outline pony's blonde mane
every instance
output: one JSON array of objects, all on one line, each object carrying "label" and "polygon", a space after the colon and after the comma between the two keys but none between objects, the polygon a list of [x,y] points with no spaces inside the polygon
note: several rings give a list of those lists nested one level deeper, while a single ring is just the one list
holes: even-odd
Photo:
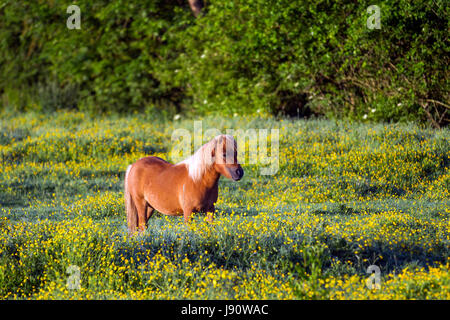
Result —
[{"label": "pony's blonde mane", "polygon": [[204,174],[213,164],[215,160],[212,156],[212,151],[216,148],[222,136],[226,141],[227,145],[234,145],[235,141],[232,135],[218,135],[210,141],[198,149],[193,155],[178,164],[184,164],[188,167],[189,176],[195,181],[200,180]]}]

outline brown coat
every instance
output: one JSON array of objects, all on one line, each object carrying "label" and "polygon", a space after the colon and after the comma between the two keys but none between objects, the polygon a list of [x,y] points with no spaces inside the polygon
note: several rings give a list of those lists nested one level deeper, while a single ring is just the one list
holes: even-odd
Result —
[{"label": "brown coat", "polygon": [[192,212],[210,213],[209,219],[212,223],[212,215],[215,210],[214,205],[218,197],[218,184],[221,174],[236,181],[242,179],[243,171],[237,160],[236,144],[233,138],[233,150],[227,150],[227,139],[230,140],[230,136],[218,136],[208,143],[201,147],[193,157],[177,164],[172,164],[158,157],[149,157],[141,158],[128,168],[125,179],[125,198],[129,233],[135,232],[137,227],[140,231],[145,230],[148,220],[155,209],[164,214],[174,216],[184,215],[185,222],[189,222]]}]

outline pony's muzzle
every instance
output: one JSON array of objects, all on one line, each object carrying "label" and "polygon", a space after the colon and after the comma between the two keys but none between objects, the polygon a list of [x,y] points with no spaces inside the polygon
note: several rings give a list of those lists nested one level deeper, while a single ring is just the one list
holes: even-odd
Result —
[{"label": "pony's muzzle", "polygon": [[238,181],[243,177],[244,173],[243,169],[240,167],[239,167],[235,170],[235,174],[232,175],[233,179],[233,180]]}]

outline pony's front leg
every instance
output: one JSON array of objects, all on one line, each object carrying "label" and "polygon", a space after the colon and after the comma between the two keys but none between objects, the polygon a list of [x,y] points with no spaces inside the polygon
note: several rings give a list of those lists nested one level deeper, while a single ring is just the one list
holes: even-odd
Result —
[{"label": "pony's front leg", "polygon": [[189,207],[187,207],[183,209],[184,222],[187,224],[190,223],[191,217],[193,210],[193,208]]},{"label": "pony's front leg", "polygon": [[214,220],[214,217],[215,209],[214,205],[212,205],[206,210],[207,220],[208,222],[212,224]]}]

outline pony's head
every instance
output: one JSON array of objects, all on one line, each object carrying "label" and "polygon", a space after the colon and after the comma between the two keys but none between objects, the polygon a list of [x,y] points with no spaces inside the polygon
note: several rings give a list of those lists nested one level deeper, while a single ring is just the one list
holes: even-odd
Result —
[{"label": "pony's head", "polygon": [[220,135],[215,138],[216,142],[211,154],[214,168],[218,172],[224,176],[235,181],[239,180],[244,176],[244,172],[241,166],[238,162],[237,157],[237,144],[234,138],[230,135]]},{"label": "pony's head", "polygon": [[235,139],[230,135],[219,135],[204,145],[189,158],[182,162],[187,165],[190,177],[195,181],[199,181],[206,171],[212,168],[217,172],[226,177],[235,181],[240,180],[244,174],[244,172],[237,160],[237,145]]}]

